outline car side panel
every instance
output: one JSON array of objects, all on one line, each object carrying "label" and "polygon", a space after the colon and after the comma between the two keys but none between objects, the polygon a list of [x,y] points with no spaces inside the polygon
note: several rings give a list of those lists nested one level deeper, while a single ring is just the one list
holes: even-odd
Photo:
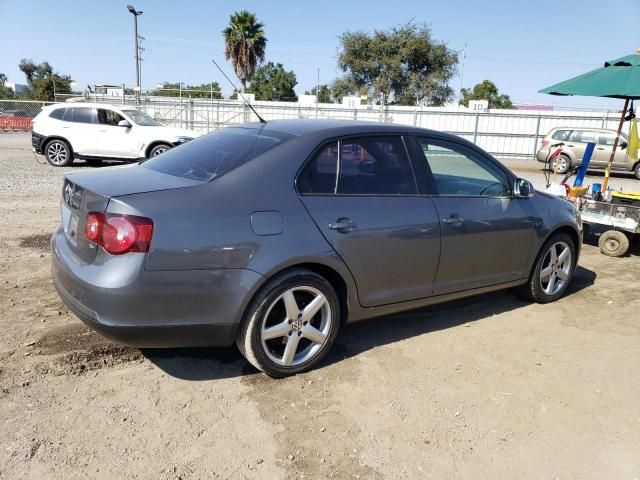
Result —
[{"label": "car side panel", "polygon": [[[302,200],[322,233],[351,271],[358,287],[360,301],[363,306],[372,306],[400,302],[430,296],[433,292],[433,284],[440,257],[440,228],[438,215],[431,198],[423,196],[320,196],[304,195]],[[351,232],[340,232],[328,226],[342,218],[349,218],[354,226]]]},{"label": "car side panel", "polygon": [[434,200],[441,218],[461,218],[461,223],[442,224],[442,252],[434,289],[434,293],[439,294],[449,293],[517,280],[526,276],[525,270],[530,254],[535,218],[530,199],[526,198],[496,197],[470,197],[436,196]]}]

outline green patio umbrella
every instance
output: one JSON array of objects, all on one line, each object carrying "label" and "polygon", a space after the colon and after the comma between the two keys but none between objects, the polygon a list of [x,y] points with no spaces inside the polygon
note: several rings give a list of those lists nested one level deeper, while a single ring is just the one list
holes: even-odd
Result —
[{"label": "green patio umbrella", "polygon": [[613,160],[630,100],[640,99],[640,48],[637,53],[606,62],[602,67],[543,89],[538,92],[556,95],[572,95],[617,98],[625,99],[625,102],[611,156],[605,174],[605,179],[603,185],[603,192],[606,192],[610,170]]}]

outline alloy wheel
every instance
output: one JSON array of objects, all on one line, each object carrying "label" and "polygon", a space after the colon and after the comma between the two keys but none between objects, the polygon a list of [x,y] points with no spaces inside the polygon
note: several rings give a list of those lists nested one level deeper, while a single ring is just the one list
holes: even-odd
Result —
[{"label": "alloy wheel", "polygon": [[58,142],[51,142],[47,148],[47,155],[50,162],[56,165],[62,165],[66,163],[68,154],[66,147],[62,143]]},{"label": "alloy wheel", "polygon": [[572,265],[572,255],[570,247],[567,243],[562,241],[553,243],[543,258],[542,267],[540,271],[540,284],[544,292],[548,295],[552,296],[558,293],[565,285],[568,281]]},{"label": "alloy wheel", "polygon": [[567,159],[562,156],[560,156],[554,159],[553,170],[558,173],[563,173],[567,171],[568,169]]},{"label": "alloy wheel", "polygon": [[330,305],[324,294],[319,290],[310,286],[297,286],[287,290],[275,299],[269,307],[261,325],[260,337],[263,349],[270,360],[281,366],[297,366],[310,360],[317,355],[328,340],[332,325],[333,317]]},{"label": "alloy wheel", "polygon": [[156,149],[155,149],[152,155],[154,157],[159,155],[169,150],[169,148],[165,147],[160,147]]}]

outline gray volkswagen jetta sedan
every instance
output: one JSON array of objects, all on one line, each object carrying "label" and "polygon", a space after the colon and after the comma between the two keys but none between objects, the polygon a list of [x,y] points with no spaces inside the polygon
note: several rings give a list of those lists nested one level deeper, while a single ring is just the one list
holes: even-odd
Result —
[{"label": "gray volkswagen jetta sedan", "polygon": [[404,126],[350,121],[289,120],[250,124],[215,131],[143,163],[65,175],[61,204],[62,225],[52,238],[53,280],[61,298],[80,319],[109,338],[138,347],[227,346],[235,342],[250,364],[276,378],[302,372],[316,365],[330,349],[342,324],[514,286],[537,302],[553,302],[563,295],[571,281],[581,245],[581,221],[573,204],[537,191],[477,146],[450,134]]}]

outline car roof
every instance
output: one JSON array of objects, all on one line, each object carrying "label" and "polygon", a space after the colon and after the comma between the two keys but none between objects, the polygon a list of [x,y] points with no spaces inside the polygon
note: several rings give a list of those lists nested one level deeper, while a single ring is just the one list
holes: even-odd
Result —
[{"label": "car roof", "polygon": [[616,133],[616,130],[612,129],[606,129],[594,127],[571,127],[568,126],[564,127],[555,127],[550,130],[548,134],[550,134],[556,131],[561,130],[579,130],[592,131],[611,132]]},{"label": "car roof", "polygon": [[460,140],[460,137],[438,131],[414,127],[406,125],[366,121],[352,120],[318,119],[288,119],[286,120],[270,120],[265,124],[258,122],[236,125],[229,128],[252,128],[278,132],[296,136],[302,136],[310,134],[322,133],[327,137],[357,134],[376,133],[396,133],[398,134],[407,133],[436,135],[442,137],[449,137]]},{"label": "car roof", "polygon": [[136,106],[122,105],[117,105],[101,103],[83,102],[67,102],[63,103],[59,103],[43,107],[43,109],[70,108],[68,107],[88,108],[86,107],[95,108],[104,108],[116,110],[118,111],[136,109]]}]

